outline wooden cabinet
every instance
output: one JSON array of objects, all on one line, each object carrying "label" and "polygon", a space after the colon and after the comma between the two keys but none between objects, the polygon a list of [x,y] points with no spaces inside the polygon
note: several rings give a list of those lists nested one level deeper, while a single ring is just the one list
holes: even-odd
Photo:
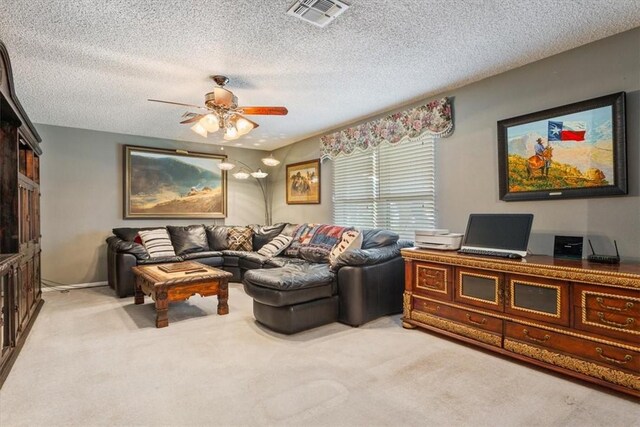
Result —
[{"label": "wooden cabinet", "polygon": [[0,238],[0,387],[6,377],[42,304],[40,277],[40,157],[42,153],[39,144],[41,140],[15,95],[8,54],[5,46],[0,41]]},{"label": "wooden cabinet", "polygon": [[583,261],[556,260],[550,257],[534,256],[521,260],[471,256],[412,248],[401,250],[406,264],[403,325],[408,328],[418,327],[452,337],[502,354],[632,395],[640,397],[640,264],[607,265],[594,264]]}]

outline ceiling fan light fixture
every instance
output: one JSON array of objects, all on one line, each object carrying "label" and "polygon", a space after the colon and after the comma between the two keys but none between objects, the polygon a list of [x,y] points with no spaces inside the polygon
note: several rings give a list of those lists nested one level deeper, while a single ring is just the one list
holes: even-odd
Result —
[{"label": "ceiling fan light fixture", "polygon": [[255,126],[252,122],[242,117],[239,117],[235,122],[235,126],[237,129],[238,134],[241,136],[246,134],[253,130]]},{"label": "ceiling fan light fixture", "polygon": [[200,122],[195,123],[191,128],[192,131],[198,134],[204,138],[206,138],[208,133],[207,130]]},{"label": "ceiling fan light fixture", "polygon": [[250,175],[255,178],[259,179],[266,178],[268,175],[268,173],[264,172],[260,169],[257,170],[259,171],[253,172]]},{"label": "ceiling fan light fixture", "polygon": [[220,163],[219,162],[218,167],[219,169],[227,171],[234,169],[237,166],[233,163],[228,161],[224,161]]},{"label": "ceiling fan light fixture", "polygon": [[249,178],[250,174],[243,170],[241,170],[237,172],[232,175],[237,179],[244,180]]},{"label": "ceiling fan light fixture", "polygon": [[215,114],[212,113],[205,115],[198,123],[202,125],[209,133],[213,133],[219,130],[220,126],[218,117]]},{"label": "ceiling fan light fixture", "polygon": [[270,156],[261,159],[262,163],[266,165],[267,166],[273,167],[278,165],[279,163],[280,165],[280,161],[274,158],[272,153]]},{"label": "ceiling fan light fixture", "polygon": [[224,138],[226,140],[234,140],[238,138],[239,138],[238,132],[236,128],[232,125],[231,125],[227,127],[226,128]]}]

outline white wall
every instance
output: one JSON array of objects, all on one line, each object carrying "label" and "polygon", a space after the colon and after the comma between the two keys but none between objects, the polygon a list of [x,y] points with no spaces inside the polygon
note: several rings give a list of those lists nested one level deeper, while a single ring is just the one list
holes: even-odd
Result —
[{"label": "white wall", "polygon": [[[453,97],[455,132],[450,138],[437,140],[437,218],[439,227],[464,232],[469,213],[476,212],[529,212],[535,214],[530,249],[536,253],[552,254],[554,235],[573,235],[590,237],[598,251],[612,253],[615,238],[625,259],[640,259],[640,143],[640,28],[637,28],[445,93],[435,94],[403,109],[423,104],[428,100],[444,96]],[[500,202],[498,192],[497,121],[613,93],[627,91],[628,196],[564,200],[513,202]],[[274,200],[275,219],[292,218],[301,223],[308,217],[318,222],[331,222],[331,198],[330,177],[332,165],[329,160],[322,165],[323,181],[322,205],[316,208],[304,207],[289,207],[284,204],[284,172],[274,179],[279,190]],[[286,163],[319,157],[319,137],[314,137],[274,152],[277,158],[286,156]]]},{"label": "white wall", "polygon": [[106,280],[106,247],[105,240],[111,233],[112,228],[124,226],[137,227],[160,225],[184,225],[202,223],[208,224],[217,223],[237,224],[264,223],[264,204],[261,192],[254,179],[243,181],[236,180],[228,174],[228,207],[226,220],[175,220],[123,219],[123,145],[133,145],[186,150],[227,155],[255,167],[262,166],[259,159],[265,156],[263,151],[228,148],[221,151],[219,146],[168,140],[45,125],[35,125],[43,140],[42,147],[44,152],[41,163],[42,219],[42,275],[44,279],[67,284],[92,282]]}]

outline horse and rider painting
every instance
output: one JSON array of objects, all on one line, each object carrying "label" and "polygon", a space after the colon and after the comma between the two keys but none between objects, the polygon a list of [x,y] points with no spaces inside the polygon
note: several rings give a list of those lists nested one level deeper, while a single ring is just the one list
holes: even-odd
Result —
[{"label": "horse and rider painting", "polygon": [[505,200],[524,200],[573,197],[588,197],[596,195],[618,195],[627,193],[626,178],[625,93],[621,92],[594,99],[499,121],[498,126],[498,139],[500,179],[500,199]]}]

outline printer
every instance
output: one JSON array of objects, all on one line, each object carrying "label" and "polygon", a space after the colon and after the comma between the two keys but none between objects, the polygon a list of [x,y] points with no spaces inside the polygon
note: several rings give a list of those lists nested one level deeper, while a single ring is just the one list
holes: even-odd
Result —
[{"label": "printer", "polygon": [[462,242],[463,234],[457,233],[450,233],[449,230],[443,229],[428,229],[424,230],[416,230],[414,243],[416,247],[428,249],[447,250],[456,250],[460,248]]}]

